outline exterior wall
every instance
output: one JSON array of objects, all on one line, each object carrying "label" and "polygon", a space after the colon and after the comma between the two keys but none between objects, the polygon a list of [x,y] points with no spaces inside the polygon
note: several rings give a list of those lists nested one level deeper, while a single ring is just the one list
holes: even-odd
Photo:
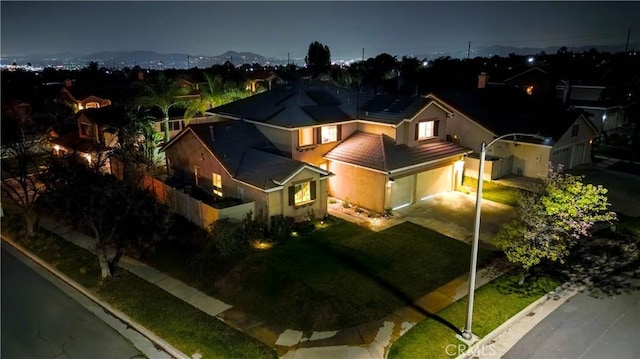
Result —
[{"label": "exterior wall", "polygon": [[361,122],[357,124],[357,129],[362,132],[373,134],[385,134],[390,137],[394,139],[396,138],[396,129],[392,126],[379,124],[367,123],[363,123]]},{"label": "exterior wall", "polygon": [[440,121],[438,127],[438,135],[435,137],[444,140],[446,137],[446,127],[447,119],[446,112],[438,106],[431,104],[424,109],[413,119],[405,126],[401,134],[404,135],[400,138],[396,138],[397,142],[403,141],[402,143],[412,147],[420,144],[424,141],[428,141],[430,139],[415,141],[415,125],[420,122],[427,120]]},{"label": "exterior wall", "polygon": [[[548,165],[550,161],[550,157],[551,147],[547,146],[531,144],[500,141],[500,148],[496,150],[496,155],[500,157],[507,157],[511,156],[511,173],[515,175],[536,178],[544,178],[547,174]],[[491,147],[496,147],[497,143]]]},{"label": "exterior wall", "polygon": [[[482,141],[488,143],[493,140],[493,133],[477,124],[477,123],[469,119],[458,111],[454,111],[453,117],[447,119],[445,126],[441,126],[441,131],[446,135],[453,137],[457,136],[459,141],[459,145],[473,149],[478,154],[481,150]],[[493,153],[495,145],[486,150],[488,155]]]},{"label": "exterior wall", "polygon": [[[273,143],[278,150],[288,153],[292,153],[297,146],[298,142],[298,132],[282,129],[275,128],[262,125],[256,123],[255,125],[258,130]],[[295,136],[295,143],[293,140]]]},{"label": "exterior wall", "polygon": [[606,88],[602,86],[588,86],[572,85],[570,89],[570,100],[583,101],[597,101],[601,100],[602,91]]},{"label": "exterior wall", "polygon": [[336,175],[329,179],[328,187],[329,193],[333,196],[344,200],[348,198],[349,202],[356,204],[364,208],[380,212],[384,212],[385,198],[385,186],[387,182],[387,176],[384,174],[330,160],[329,166],[329,170]]}]

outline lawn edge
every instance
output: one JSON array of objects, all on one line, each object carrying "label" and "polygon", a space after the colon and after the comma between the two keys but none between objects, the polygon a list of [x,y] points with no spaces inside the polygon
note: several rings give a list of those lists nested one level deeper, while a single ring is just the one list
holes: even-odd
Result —
[{"label": "lawn edge", "polygon": [[2,234],[0,236],[2,240],[20,252],[38,265],[46,270],[101,307],[106,311],[126,324],[141,334],[149,340],[156,346],[161,348],[174,358],[189,359],[190,357],[179,350],[145,327],[133,320],[125,314],[114,308],[106,302],[104,302],[92,294],[82,286],[62,272],[58,270],[48,263],[19,244]]}]

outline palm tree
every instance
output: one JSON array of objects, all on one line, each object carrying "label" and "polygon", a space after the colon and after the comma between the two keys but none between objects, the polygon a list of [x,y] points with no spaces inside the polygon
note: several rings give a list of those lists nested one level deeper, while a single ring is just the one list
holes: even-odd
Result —
[{"label": "palm tree", "polygon": [[217,75],[214,77],[204,72],[205,82],[201,89],[199,98],[189,101],[185,114],[185,119],[189,119],[199,115],[203,115],[208,109],[226,104],[249,96],[249,92],[242,87],[230,81],[225,82],[221,76]]},{"label": "palm tree", "polygon": [[163,73],[160,73],[155,83],[144,87],[143,95],[137,98],[137,103],[145,107],[152,108],[157,108],[162,112],[163,118],[163,125],[165,134],[164,138],[166,144],[170,139],[169,124],[169,112],[172,107],[181,107],[185,105],[185,101],[179,98],[181,96],[187,94],[188,90],[181,86],[177,83],[166,78]]}]

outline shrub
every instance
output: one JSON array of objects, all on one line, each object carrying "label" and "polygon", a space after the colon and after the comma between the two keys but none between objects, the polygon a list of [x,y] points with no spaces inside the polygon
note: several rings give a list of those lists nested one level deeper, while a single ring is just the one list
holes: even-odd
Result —
[{"label": "shrub", "polygon": [[270,217],[270,227],[269,236],[273,242],[278,242],[283,241],[289,239],[294,225],[294,221],[293,217],[285,217],[282,215],[278,215]]}]

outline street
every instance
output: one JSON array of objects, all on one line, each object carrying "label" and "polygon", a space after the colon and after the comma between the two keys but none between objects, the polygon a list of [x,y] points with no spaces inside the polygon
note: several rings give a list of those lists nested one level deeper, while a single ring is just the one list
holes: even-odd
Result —
[{"label": "street", "polygon": [[622,294],[614,297],[594,298],[585,293],[579,293],[561,306],[542,321],[524,336],[503,358],[507,359],[534,358],[606,358],[615,359],[640,358],[640,291],[636,291],[630,294]]},{"label": "street", "polygon": [[1,257],[1,307],[2,317],[1,326],[2,334],[1,357],[6,359],[19,358],[71,358],[75,359],[86,358],[130,358],[143,357],[130,341],[122,337],[113,329],[53,284],[8,252],[3,242]]}]

